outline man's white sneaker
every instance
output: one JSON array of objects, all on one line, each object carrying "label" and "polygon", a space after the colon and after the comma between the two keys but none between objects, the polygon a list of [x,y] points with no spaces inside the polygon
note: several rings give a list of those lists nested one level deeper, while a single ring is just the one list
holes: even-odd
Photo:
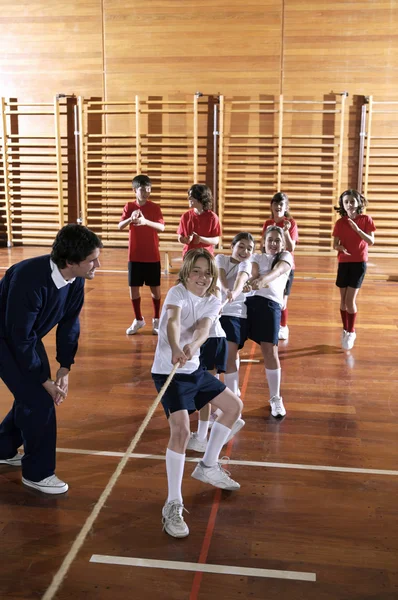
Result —
[{"label": "man's white sneaker", "polygon": [[236,490],[240,488],[240,484],[232,479],[229,472],[222,468],[221,464],[219,463],[211,467],[206,467],[202,461],[197,464],[197,465],[192,473],[192,477],[201,481],[222,489],[231,490]]},{"label": "man's white sneaker", "polygon": [[277,417],[282,417],[286,415],[286,411],[283,402],[282,397],[275,395],[269,400],[271,407],[271,412],[272,416]]},{"label": "man's white sneaker", "polygon": [[159,318],[153,318],[152,321],[152,331],[153,335],[158,335],[159,331]]},{"label": "man's white sneaker", "polygon": [[62,494],[68,491],[68,484],[60,480],[55,474],[41,480],[37,482],[26,479],[22,476],[22,482],[27,486],[48,494]]},{"label": "man's white sneaker", "polygon": [[126,330],[126,334],[129,335],[133,335],[137,333],[138,331],[146,325],[146,323],[144,319],[140,320],[134,319],[134,320],[131,326]]},{"label": "man's white sneaker", "polygon": [[163,529],[170,535],[177,538],[182,538],[189,535],[189,528],[185,522],[182,514],[185,507],[178,500],[174,500],[165,504],[162,510],[162,517]]},{"label": "man's white sneaker", "polygon": [[229,442],[244,426],[246,421],[242,420],[244,419],[238,418],[236,422],[234,424],[231,429],[231,431],[226,440],[225,444]]},{"label": "man's white sneaker", "polygon": [[0,464],[6,464],[10,466],[21,466],[21,463],[23,455],[18,453],[13,457],[8,459],[0,459]]},{"label": "man's white sneaker", "polygon": [[343,349],[347,350],[351,350],[353,348],[356,337],[356,333],[354,332],[347,332],[342,344]]},{"label": "man's white sneaker", "polygon": [[188,442],[187,449],[190,450],[195,450],[193,451],[204,453],[206,449],[207,445],[207,438],[203,441],[199,440],[197,432],[190,434],[190,438]]},{"label": "man's white sneaker", "polygon": [[278,337],[279,340],[287,340],[289,336],[289,329],[287,325],[285,326],[280,326]]}]

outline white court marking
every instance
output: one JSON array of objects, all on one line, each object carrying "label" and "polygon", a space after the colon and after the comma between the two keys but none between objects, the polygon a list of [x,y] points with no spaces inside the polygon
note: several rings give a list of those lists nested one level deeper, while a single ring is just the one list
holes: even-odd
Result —
[{"label": "white court marking", "polygon": [[249,568],[224,565],[220,565],[173,561],[169,561],[148,559],[127,557],[103,555],[92,555],[89,561],[94,563],[111,564],[124,566],[143,567],[187,571],[210,573],[229,575],[283,579],[316,582],[316,573],[277,570],[269,569]]},{"label": "white court marking", "polygon": [[[371,469],[347,467],[340,467],[320,465],[311,465],[288,463],[278,463],[254,461],[235,460],[231,459],[227,461],[219,461],[222,463],[226,462],[230,465],[259,467],[266,468],[297,469],[302,470],[323,471],[364,474],[379,475],[398,476],[398,470],[389,470]],[[124,456],[124,452],[103,451],[99,451],[79,449],[57,448],[57,452],[64,453],[116,457]],[[158,455],[131,453],[129,456],[130,458],[156,460],[165,460],[165,455]],[[186,462],[190,462],[195,463],[199,462],[202,458],[194,458],[186,457]]]},{"label": "white court marking", "polygon": [[243,363],[258,363],[261,361],[258,359],[240,359],[240,362]]}]

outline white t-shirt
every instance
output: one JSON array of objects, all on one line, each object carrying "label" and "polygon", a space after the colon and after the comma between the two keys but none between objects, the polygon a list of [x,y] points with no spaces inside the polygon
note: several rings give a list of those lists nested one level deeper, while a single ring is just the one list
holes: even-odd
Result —
[{"label": "white t-shirt", "polygon": [[[290,269],[267,285],[268,287],[255,290],[249,294],[252,296],[257,295],[274,301],[282,306],[283,302],[284,292],[291,268],[293,264],[293,257],[289,251],[282,252],[279,260],[289,263]],[[251,258],[252,262],[257,262],[259,269],[259,275],[264,275],[270,272],[272,264],[275,258],[275,255],[267,254],[254,254]]]},{"label": "white t-shirt", "polygon": [[[252,265],[250,260],[244,261],[237,263],[232,262],[231,257],[226,255],[218,254],[215,259],[216,264],[219,269],[223,269],[225,271],[228,287],[232,291],[238,274],[241,272],[246,272],[250,278],[252,271]],[[242,318],[247,318],[247,309],[245,303],[246,295],[242,292],[234,301],[225,305],[222,311],[222,315],[231,316]],[[224,292],[222,292],[222,302],[225,302],[226,296]]]},{"label": "white t-shirt", "polygon": [[[192,342],[193,333],[198,322],[202,319],[206,317],[210,318],[213,323],[220,311],[221,302],[214,295],[201,297],[195,295],[190,292],[181,283],[169,289],[164,302],[160,316],[158,340],[151,372],[159,374],[169,374],[173,368],[172,361],[172,353],[167,334],[167,306],[174,306],[181,307],[180,334],[180,339],[179,343],[181,350],[187,344]],[[191,360],[187,361],[183,367],[177,369],[176,373],[191,373],[199,368],[199,359],[200,349],[199,347]]]},{"label": "white t-shirt", "polygon": [[215,338],[226,337],[225,331],[224,330],[221,325],[219,318],[220,314],[212,324],[210,328],[209,337],[210,338]]}]

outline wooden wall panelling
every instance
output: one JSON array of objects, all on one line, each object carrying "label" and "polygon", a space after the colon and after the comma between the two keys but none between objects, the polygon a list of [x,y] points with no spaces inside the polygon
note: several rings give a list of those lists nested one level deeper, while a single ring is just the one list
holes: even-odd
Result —
[{"label": "wooden wall panelling", "polygon": [[124,101],[106,101],[97,98],[87,99],[82,103],[82,133],[83,147],[80,154],[84,160],[80,170],[83,174],[85,183],[82,192],[83,197],[82,204],[88,227],[92,227],[102,238],[103,242],[114,246],[126,244],[126,240],[121,238],[117,226],[124,206],[133,196],[131,185],[132,178],[137,174],[140,163],[140,147],[137,133],[140,117],[137,113],[138,99],[134,97]]},{"label": "wooden wall panelling", "polygon": [[363,193],[369,202],[368,213],[374,220],[377,228],[375,245],[371,248],[371,252],[377,254],[398,255],[398,238],[397,234],[398,224],[398,100],[387,100],[379,101],[370,96],[365,101],[367,117],[366,128],[366,138],[364,158]]},{"label": "wooden wall panelling", "polygon": [[346,93],[337,96],[329,95],[321,100],[296,97],[292,99],[283,98],[283,126],[281,191],[288,194],[292,214],[298,223],[300,237],[299,250],[311,251],[315,249],[329,253],[332,247],[332,229],[335,218],[333,207],[339,195],[341,186],[344,134],[345,106]]},{"label": "wooden wall panelling", "polygon": [[240,231],[249,231],[259,241],[263,223],[268,218],[270,198],[277,191],[279,150],[278,143],[280,137],[278,129],[280,125],[279,112],[279,99],[272,96],[248,97],[222,97],[220,115],[220,143],[219,166],[219,211],[221,218],[223,233],[221,247],[228,248],[233,237]]},{"label": "wooden wall panelling", "polygon": [[68,218],[68,197],[66,180],[68,155],[66,112],[66,103],[59,104],[59,99],[55,98],[52,103],[24,103],[9,99],[4,105],[4,113],[7,131],[7,150],[9,158],[9,197],[11,217],[11,242],[17,244],[29,244],[48,245],[54,238],[58,230]]}]

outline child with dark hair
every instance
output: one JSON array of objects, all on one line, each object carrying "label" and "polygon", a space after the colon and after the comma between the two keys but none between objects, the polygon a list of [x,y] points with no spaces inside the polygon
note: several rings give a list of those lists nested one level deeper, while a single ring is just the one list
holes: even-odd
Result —
[{"label": "child with dark hair", "polygon": [[263,250],[264,242],[265,232],[268,227],[272,225],[277,225],[283,229],[285,249],[291,253],[293,258],[293,263],[286,286],[284,291],[283,304],[281,315],[281,323],[278,336],[280,340],[285,340],[289,338],[288,317],[288,312],[287,305],[294,278],[295,267],[293,254],[299,238],[297,225],[295,220],[291,216],[289,206],[288,195],[282,192],[278,192],[273,197],[271,201],[271,218],[265,221],[263,226],[261,246]]},{"label": "child with dark hair", "polygon": [[356,299],[362,284],[366,271],[368,256],[368,246],[374,244],[374,234],[376,228],[371,217],[363,213],[368,201],[357,190],[349,189],[342,193],[339,199],[339,206],[334,208],[341,217],[335,224],[333,232],[333,247],[338,253],[338,268],[336,286],[340,288],[340,311],[343,327],[341,341],[343,349],[348,350],[353,348],[356,336],[355,327],[357,312]]},{"label": "child with dark hair", "polygon": [[152,368],[152,375],[156,388],[160,391],[174,365],[179,363],[178,369],[162,398],[162,404],[170,426],[170,438],[166,454],[166,466],[168,485],[168,496],[162,512],[164,530],[173,537],[185,537],[190,533],[183,516],[182,482],[185,462],[185,453],[190,435],[189,414],[201,409],[210,402],[223,412],[213,426],[203,459],[197,465],[192,474],[194,478],[220,488],[230,490],[239,489],[240,485],[230,477],[218,461],[220,452],[242,409],[242,401],[222,383],[201,366],[199,362],[200,347],[208,337],[211,324],[219,314],[221,304],[214,294],[217,281],[217,269],[212,255],[206,249],[196,249],[188,252],[185,256],[177,282],[167,293],[160,318],[158,342]]},{"label": "child with dark hair", "polygon": [[287,414],[280,393],[281,369],[278,351],[278,339],[284,292],[293,260],[290,252],[285,251],[285,238],[283,228],[273,225],[266,228],[264,244],[265,253],[261,254],[255,254],[252,258],[252,277],[249,281],[246,290],[251,288],[252,294],[246,298],[248,325],[248,337],[260,345],[264,361],[266,374],[270,395],[271,414],[275,417],[282,417]]},{"label": "child with dark hair", "polygon": [[157,336],[160,312],[161,292],[160,284],[161,276],[161,269],[158,232],[164,232],[164,220],[159,205],[149,200],[152,183],[147,175],[138,175],[132,180],[132,185],[136,198],[135,202],[128,202],[124,207],[121,219],[118,225],[119,231],[129,227],[129,242],[128,281],[131,299],[135,316],[133,323],[126,330],[126,335],[133,335],[146,325],[141,309],[140,287],[146,285],[150,287],[153,306],[152,333]]},{"label": "child with dark hair", "polygon": [[194,184],[188,191],[188,197],[190,210],[183,214],[177,231],[178,235],[178,241],[184,245],[183,252],[183,257],[188,250],[194,248],[206,248],[212,255],[214,252],[214,246],[218,244],[221,229],[218,217],[211,209],[213,200],[212,192],[207,185],[199,184]]}]

